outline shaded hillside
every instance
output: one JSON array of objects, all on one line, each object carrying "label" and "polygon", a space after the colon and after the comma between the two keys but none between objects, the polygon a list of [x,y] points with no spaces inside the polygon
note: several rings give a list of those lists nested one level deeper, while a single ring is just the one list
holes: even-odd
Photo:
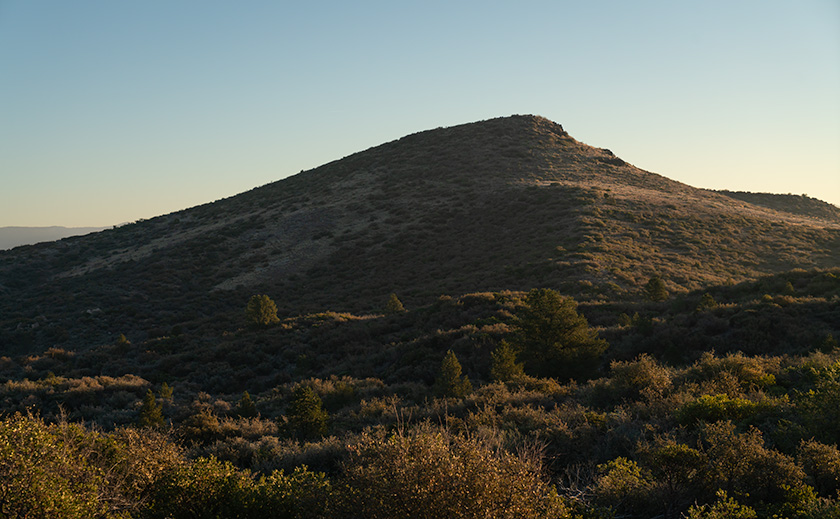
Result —
[{"label": "shaded hillside", "polygon": [[123,332],[133,340],[168,335],[176,328],[190,332],[235,326],[251,293],[269,293],[285,316],[327,310],[361,313],[379,310],[390,292],[396,292],[409,307],[427,304],[443,294],[553,287],[589,300],[635,298],[651,275],[661,275],[670,291],[679,292],[796,268],[834,267],[840,254],[840,223],[771,210],[691,187],[633,167],[607,151],[576,142],[556,123],[534,116],[513,116],[411,135],[227,199],[91,235],[0,252],[0,339],[6,351],[21,351],[55,344],[92,345],[110,341]]},{"label": "shaded hillside", "polygon": [[719,190],[718,193],[756,205],[770,208],[776,210],[798,215],[806,216],[828,220],[840,224],[840,208],[826,202],[805,195],[758,193],[735,191]]}]

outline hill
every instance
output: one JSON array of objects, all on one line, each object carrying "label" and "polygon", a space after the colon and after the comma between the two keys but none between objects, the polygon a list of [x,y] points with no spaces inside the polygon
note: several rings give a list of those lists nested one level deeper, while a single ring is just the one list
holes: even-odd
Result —
[{"label": "hill", "polygon": [[[839,222],[819,200],[757,197],[755,202],[691,187],[633,167],[607,151],[577,142],[555,123],[533,116],[516,116],[415,134],[225,200],[94,234],[0,252],[0,508],[10,516],[155,518],[200,517],[578,517],[840,517],[840,346]],[[280,319],[249,320],[244,310],[266,293],[281,307]]]},{"label": "hill", "polygon": [[840,208],[804,194],[800,195],[786,194],[756,193],[736,191],[719,190],[718,193],[753,204],[793,214],[836,221],[840,221]]},{"label": "hill", "polygon": [[173,327],[194,331],[237,324],[249,295],[265,292],[277,301],[282,316],[329,310],[363,313],[378,310],[393,291],[409,306],[428,304],[443,294],[553,287],[587,300],[635,298],[651,276],[661,276],[671,292],[682,292],[799,268],[837,267],[840,254],[840,219],[783,212],[683,184],[632,166],[606,150],[577,142],[558,124],[536,116],[515,116],[417,133],[227,199],[90,235],[0,252],[0,339],[8,352],[57,344],[81,346],[113,340],[120,332],[136,340],[168,334]]}]

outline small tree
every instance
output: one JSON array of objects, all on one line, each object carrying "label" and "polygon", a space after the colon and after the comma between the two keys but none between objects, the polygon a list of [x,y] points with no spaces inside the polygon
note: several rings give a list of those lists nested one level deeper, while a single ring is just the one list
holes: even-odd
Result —
[{"label": "small tree", "polygon": [[491,353],[491,375],[493,380],[500,382],[514,381],[524,377],[524,372],[523,363],[516,362],[516,353],[507,341],[502,341],[498,347]]},{"label": "small tree", "polygon": [[391,293],[385,307],[385,314],[390,315],[398,314],[405,312],[404,306],[395,293]]},{"label": "small tree", "polygon": [[154,395],[151,389],[149,389],[144,397],[140,412],[140,416],[138,422],[142,427],[159,427],[164,424],[164,420],[162,412],[162,406],[157,403]]},{"label": "small tree", "polygon": [[171,400],[173,396],[173,388],[167,382],[163,382],[159,390],[159,395],[161,399],[167,400]]},{"label": "small tree", "polygon": [[663,301],[667,299],[669,295],[664,282],[659,276],[652,276],[646,284],[644,290],[645,297],[649,300],[654,302]]},{"label": "small tree", "polygon": [[472,391],[472,387],[467,376],[461,376],[462,368],[453,351],[449,350],[443,360],[441,366],[440,371],[435,383],[434,390],[437,395],[443,397],[449,397],[462,398]]},{"label": "small tree", "polygon": [[707,292],[702,296],[700,301],[697,307],[697,311],[700,312],[717,308],[718,304],[712,295]]},{"label": "small tree", "polygon": [[240,417],[251,418],[255,417],[259,414],[255,404],[252,399],[249,393],[245,391],[242,396],[237,405],[237,413]]},{"label": "small tree", "polygon": [[246,315],[249,321],[259,326],[263,326],[275,323],[279,321],[277,314],[277,308],[275,302],[266,295],[255,295],[250,298],[246,308]]},{"label": "small tree", "polygon": [[296,436],[303,439],[320,437],[326,434],[328,414],[323,408],[322,400],[310,386],[300,384],[293,391],[287,412],[287,416],[292,433]]}]

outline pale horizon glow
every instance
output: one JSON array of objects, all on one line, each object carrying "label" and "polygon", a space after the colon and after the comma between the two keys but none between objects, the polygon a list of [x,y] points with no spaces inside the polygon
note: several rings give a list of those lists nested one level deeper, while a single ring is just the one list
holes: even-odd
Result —
[{"label": "pale horizon glow", "polygon": [[157,216],[234,195],[415,132],[514,114],[538,114],[561,124],[576,140],[607,149],[633,165],[700,188],[803,194],[840,206],[840,4],[834,0],[710,2],[623,1],[421,2],[330,2],[112,1],[0,0],[0,226],[108,226]]}]

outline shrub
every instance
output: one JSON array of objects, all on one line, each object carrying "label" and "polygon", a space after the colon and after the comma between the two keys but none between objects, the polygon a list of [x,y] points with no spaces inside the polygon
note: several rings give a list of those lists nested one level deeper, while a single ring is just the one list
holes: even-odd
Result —
[{"label": "shrub", "polygon": [[640,467],[636,462],[623,457],[619,457],[597,467],[599,473],[593,484],[594,500],[597,505],[633,515],[639,515],[652,510],[650,493],[653,483],[650,473]]},{"label": "shrub", "polygon": [[701,421],[706,422],[715,422],[723,420],[742,421],[760,412],[772,409],[772,404],[756,402],[742,398],[732,398],[725,394],[717,395],[704,395],[693,401],[685,404],[677,411],[676,416],[679,422],[685,425],[694,424]]},{"label": "shrub", "polygon": [[705,425],[703,430],[706,446],[705,452],[708,459],[706,475],[708,479],[707,484],[711,490],[723,489],[730,495],[735,495],[748,504],[784,502],[786,496],[796,496],[786,490],[804,488],[805,473],[791,458],[764,446],[763,436],[758,429],[751,428],[744,433],[736,433],[735,427],[730,421],[723,421]]},{"label": "shrub", "polygon": [[633,361],[613,361],[610,365],[611,376],[610,385],[620,398],[635,399],[642,393],[649,393],[662,394],[671,384],[671,375],[668,369],[663,366],[647,354],[643,354]]},{"label": "shrub", "polygon": [[834,445],[826,445],[812,439],[807,441],[803,440],[798,448],[798,457],[806,472],[813,482],[815,488],[820,495],[827,497],[835,495],[840,488],[840,450]]},{"label": "shrub", "polygon": [[0,421],[0,515],[7,517],[51,518],[58,517],[125,517],[143,510],[152,484],[163,472],[181,462],[180,450],[165,436],[149,430],[123,429],[107,434],[91,431],[79,425],[66,423],[47,424],[40,418],[18,414]]},{"label": "shrub", "polygon": [[246,517],[250,519],[270,519],[324,517],[327,507],[329,491],[329,484],[324,475],[311,472],[301,466],[288,476],[281,471],[274,471],[269,475],[256,478],[247,470],[237,470],[232,464],[210,457],[179,465],[161,476],[154,486],[147,514],[150,519],[174,519]]},{"label": "shrub", "polygon": [[554,490],[542,480],[540,459],[533,457],[518,457],[506,452],[497,450],[478,440],[453,435],[428,427],[424,427],[407,433],[388,436],[365,434],[350,450],[350,456],[345,464],[344,489],[339,499],[339,511],[342,516],[390,519],[422,517],[497,518],[524,518],[567,517],[565,509]]},{"label": "shrub", "polygon": [[0,423],[0,512],[7,517],[31,517],[42,518],[65,517],[92,517],[104,514],[107,508],[98,499],[99,490],[104,484],[101,474],[81,456],[77,449],[79,441],[67,440],[82,435],[82,431],[76,426],[66,425],[64,430],[49,426],[38,419],[17,415]]},{"label": "shrub", "polygon": [[694,505],[688,511],[687,519],[755,519],[757,515],[756,511],[750,507],[741,505],[732,498],[728,496],[725,491],[721,490],[717,494],[717,500],[714,504],[704,505]]}]

